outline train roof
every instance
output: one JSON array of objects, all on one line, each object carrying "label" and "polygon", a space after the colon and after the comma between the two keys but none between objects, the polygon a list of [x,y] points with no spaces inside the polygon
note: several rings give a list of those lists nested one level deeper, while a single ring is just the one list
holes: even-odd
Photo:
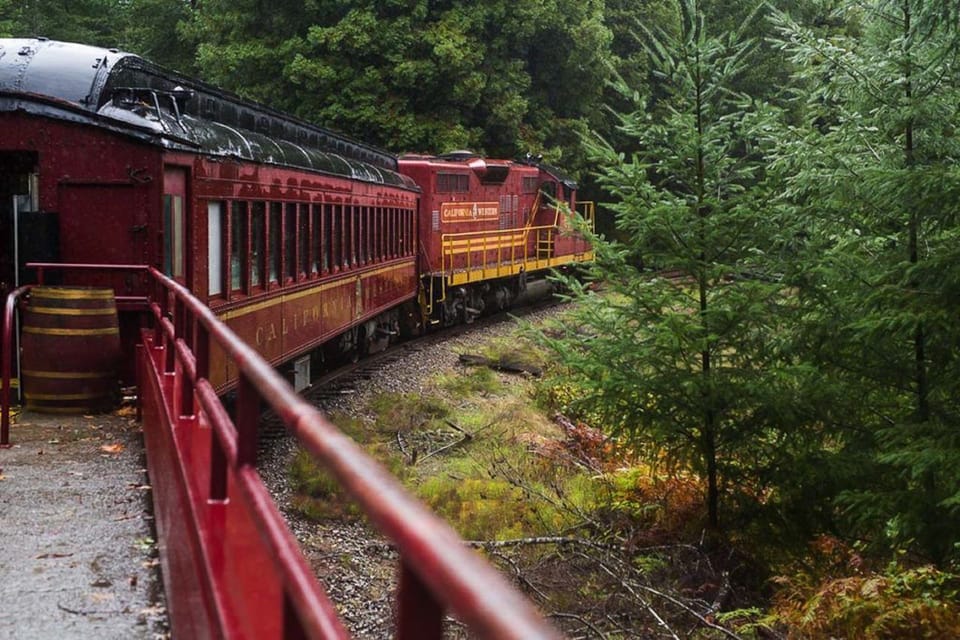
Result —
[{"label": "train roof", "polygon": [[515,165],[533,167],[551,176],[569,189],[576,190],[578,185],[575,180],[558,169],[541,161],[539,157],[534,157],[529,154],[524,158],[515,160],[498,160],[486,158],[472,151],[460,150],[438,155],[406,154],[400,156],[400,162],[423,163],[439,171],[454,166],[473,170],[483,181],[488,173],[493,174],[500,173]]},{"label": "train roof", "polygon": [[169,148],[301,168],[369,182],[417,190],[415,182],[397,172],[397,158],[390,153],[298,119],[197,80],[164,69],[136,55],[111,49],[37,38],[0,40],[0,111],[25,111],[65,120],[91,124]]}]

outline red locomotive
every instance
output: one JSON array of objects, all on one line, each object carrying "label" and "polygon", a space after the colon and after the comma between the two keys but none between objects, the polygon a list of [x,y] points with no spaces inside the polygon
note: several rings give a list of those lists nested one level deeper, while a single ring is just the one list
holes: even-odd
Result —
[{"label": "red locomotive", "polygon": [[[33,276],[23,269],[27,262],[155,266],[185,285],[274,366],[297,359],[302,371],[319,347],[361,353],[384,348],[395,336],[434,324],[469,321],[484,310],[504,308],[532,276],[592,258],[589,245],[569,226],[569,213],[577,204],[575,184],[553,169],[534,162],[490,161],[465,152],[436,157],[393,155],[159,67],[128,53],[40,39],[0,39],[0,294]],[[145,294],[146,284],[138,274],[96,274],[64,270],[62,284],[109,286],[120,295]],[[222,354],[211,353],[211,379],[225,389],[236,375]],[[136,321],[120,315],[125,345],[132,346]]]}]

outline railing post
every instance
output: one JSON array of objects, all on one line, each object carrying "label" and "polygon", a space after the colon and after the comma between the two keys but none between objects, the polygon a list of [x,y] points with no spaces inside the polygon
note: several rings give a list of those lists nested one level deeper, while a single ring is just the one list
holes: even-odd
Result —
[{"label": "railing post", "polygon": [[3,348],[3,361],[0,365],[2,372],[0,379],[0,421],[0,448],[9,448],[10,408],[11,408],[10,391],[14,353],[14,335],[16,320],[16,309],[19,298],[29,292],[32,287],[31,285],[25,285],[10,292],[1,311],[4,315],[0,324],[2,331],[0,338]]},{"label": "railing post", "polygon": [[173,311],[170,319],[173,326],[173,336],[166,344],[167,348],[164,369],[165,373],[174,373],[175,369],[176,358],[175,347],[177,338],[182,335],[183,330],[181,322],[182,322],[181,311],[182,303],[176,296],[173,301]]},{"label": "railing post", "polygon": [[288,594],[284,591],[283,598],[283,621],[282,638],[285,640],[307,640],[308,637],[304,628],[301,620]]},{"label": "railing post", "polygon": [[443,620],[444,612],[441,605],[408,564],[401,558],[397,600],[398,600],[397,626],[395,636],[396,640],[443,640]]},{"label": "railing post", "polygon": [[210,428],[211,445],[210,454],[210,477],[209,500],[214,501],[221,501],[226,500],[227,496],[228,474],[228,461],[222,445],[220,441],[215,428]]},{"label": "railing post", "polygon": [[153,297],[159,309],[159,315],[153,318],[154,328],[154,335],[153,344],[155,348],[161,348],[164,343],[164,335],[162,319],[166,317],[166,313],[168,305],[167,293],[163,283],[158,280],[154,282],[154,293]]},{"label": "railing post", "polygon": [[[182,417],[190,417],[195,414],[194,399],[194,381],[186,371],[183,371],[181,376],[180,399],[180,408],[179,415]],[[190,352],[196,356],[195,348],[196,322],[193,316],[186,307],[186,305],[182,305],[183,317],[183,339]]]},{"label": "railing post", "polygon": [[258,426],[261,408],[259,392],[246,375],[241,373],[238,384],[235,423],[237,434],[237,464],[256,466],[258,439]]}]

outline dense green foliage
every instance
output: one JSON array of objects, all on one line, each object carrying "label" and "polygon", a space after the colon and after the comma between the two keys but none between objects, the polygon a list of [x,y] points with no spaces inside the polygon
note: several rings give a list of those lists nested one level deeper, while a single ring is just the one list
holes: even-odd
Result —
[{"label": "dense green foliage", "polygon": [[[713,20],[699,2],[679,1],[669,30],[655,37],[639,24],[650,81],[619,83],[621,112],[613,142],[594,143],[601,184],[611,197],[620,241],[596,240],[598,259],[591,276],[607,287],[604,296],[571,282],[580,306],[575,323],[546,338],[577,385],[582,413],[631,439],[655,459],[695,470],[704,477],[708,521],[719,524],[718,498],[764,497],[732,503],[732,529],[749,517],[779,532],[778,541],[832,531],[880,550],[896,550],[943,564],[957,559],[960,527],[958,458],[957,296],[958,288],[956,130],[958,32],[952,4],[903,0],[843,4],[798,3],[793,14],[770,12],[764,40],[747,19],[738,32]],[[781,88],[758,87],[755,61],[771,50],[779,51]],[[704,18],[703,32],[696,31],[696,15]]]},{"label": "dense green foliage", "polygon": [[[593,268],[594,279],[607,283],[607,296],[582,294],[575,324],[562,327],[562,337],[553,343],[563,363],[575,374],[590,413],[602,415],[606,425],[648,446],[648,453],[672,466],[687,462],[707,479],[707,509],[712,526],[719,525],[720,483],[732,486],[743,481],[743,456],[760,456],[781,425],[774,408],[781,393],[777,354],[770,344],[778,327],[779,285],[757,277],[768,266],[756,258],[757,243],[772,243],[777,230],[768,206],[762,155],[754,148],[776,113],[735,91],[737,80],[750,63],[755,44],[737,32],[716,36],[695,5],[683,3],[678,28],[673,34],[646,31],[645,44],[658,80],[657,99],[623,116],[618,130],[638,150],[627,160],[603,140],[591,147],[602,168],[601,183],[613,197],[617,223],[626,240],[615,244],[598,243],[599,257]],[[646,264],[683,278],[647,277],[641,271]],[[620,93],[629,98],[632,88],[622,83]],[[578,340],[583,331],[592,336],[588,343]]]},{"label": "dense green foliage", "polygon": [[776,154],[786,182],[784,193],[808,233],[789,274],[804,312],[799,334],[805,357],[816,364],[835,388],[848,389],[858,403],[842,405],[845,423],[839,437],[872,450],[875,477],[864,476],[841,497],[863,536],[883,535],[879,542],[915,549],[938,561],[954,555],[960,523],[957,428],[960,412],[956,345],[960,335],[956,321],[957,263],[957,198],[960,193],[960,173],[955,169],[960,146],[953,135],[960,78],[952,69],[958,58],[957,28],[942,18],[946,6],[936,2],[874,2],[857,8],[860,36],[817,37],[809,29],[781,18],[785,48],[792,53],[801,85],[809,88],[805,106],[812,127],[788,128]]}]

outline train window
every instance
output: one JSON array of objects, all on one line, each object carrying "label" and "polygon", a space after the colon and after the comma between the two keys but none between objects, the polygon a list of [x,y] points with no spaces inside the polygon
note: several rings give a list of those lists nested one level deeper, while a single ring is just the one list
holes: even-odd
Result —
[{"label": "train window", "polygon": [[451,173],[439,172],[437,175],[437,192],[442,193],[465,192],[469,191],[469,174],[461,173]]},{"label": "train window", "polygon": [[296,254],[297,208],[295,204],[288,203],[285,208],[284,239],[284,256],[283,260],[284,266],[283,275],[287,281],[296,281]]},{"label": "train window", "polygon": [[247,241],[247,202],[232,202],[230,229],[231,240],[230,245],[230,279],[231,291],[243,290],[245,286],[244,277],[244,268],[247,263],[248,246]]},{"label": "train window", "polygon": [[354,208],[351,206],[343,206],[343,251],[342,262],[344,268],[349,268],[352,262],[353,256],[353,220]]},{"label": "train window", "polygon": [[369,207],[357,207],[357,246],[358,264],[364,264],[368,259],[367,245],[369,226],[367,222]]},{"label": "train window", "polygon": [[389,243],[392,236],[390,228],[390,222],[394,210],[391,208],[381,208],[377,210],[380,215],[380,224],[378,225],[379,249],[379,254],[381,259],[385,259],[390,257]]},{"label": "train window", "polygon": [[357,220],[359,211],[359,207],[350,207],[346,222],[348,233],[349,233],[348,246],[346,250],[348,262],[350,266],[357,265],[358,259],[357,238],[359,227]]},{"label": "train window", "polygon": [[341,203],[333,208],[333,267],[336,269],[342,269],[344,261],[343,258],[344,211],[345,208]]},{"label": "train window", "polygon": [[224,223],[222,202],[209,202],[207,206],[208,226],[208,262],[207,266],[208,280],[208,295],[212,296],[223,294],[223,231]]},{"label": "train window", "polygon": [[376,228],[377,250],[378,258],[382,260],[389,257],[389,252],[388,243],[390,239],[389,230],[389,222],[391,209],[380,207],[376,209],[378,222]]},{"label": "train window", "polygon": [[416,249],[414,238],[414,210],[409,210],[405,212],[406,239],[405,252],[406,255],[413,255]]},{"label": "train window", "polygon": [[397,257],[400,253],[402,245],[402,227],[401,220],[402,210],[395,208],[389,210],[390,217],[390,242],[389,251],[390,257]]},{"label": "train window", "polygon": [[385,258],[390,258],[395,257],[395,250],[397,230],[396,223],[396,214],[397,210],[394,208],[388,208],[384,210],[384,245],[382,253]]},{"label": "train window", "polygon": [[265,255],[264,251],[266,236],[265,203],[261,202],[253,202],[251,205],[251,273],[250,280],[251,286],[261,286],[263,283],[263,267]]},{"label": "train window", "polygon": [[310,213],[308,204],[301,204],[299,208],[299,222],[298,226],[299,252],[299,273],[303,277],[307,276],[310,272]]},{"label": "train window", "polygon": [[379,207],[368,207],[365,219],[366,231],[367,257],[369,262],[374,262],[378,257],[379,252],[377,248],[378,234],[378,229],[377,218],[379,211]]},{"label": "train window", "polygon": [[522,189],[524,194],[532,194],[537,192],[539,185],[539,181],[537,176],[524,176],[522,180]]},{"label": "train window", "polygon": [[380,223],[379,221],[380,207],[367,207],[367,216],[365,216],[367,252],[368,261],[372,263],[379,259],[380,255],[379,247],[380,231]]},{"label": "train window", "polygon": [[324,273],[328,272],[330,268],[330,261],[332,253],[332,227],[333,205],[327,204],[323,204],[323,216],[321,236],[322,241],[321,254],[321,268]]},{"label": "train window", "polygon": [[164,258],[164,270],[165,274],[174,278],[181,279],[185,276],[184,238],[183,199],[180,195],[167,194],[163,195]]},{"label": "train window", "polygon": [[349,216],[348,227],[349,235],[348,250],[349,266],[355,266],[358,262],[358,235],[359,227],[357,218],[359,214],[359,207],[351,207]]},{"label": "train window", "polygon": [[403,246],[402,237],[403,230],[402,219],[402,210],[397,208],[393,208],[389,210],[390,224],[392,231],[390,237],[390,242],[388,250],[390,257],[396,257],[401,255],[401,247]]},{"label": "train window", "polygon": [[282,204],[274,201],[270,204],[270,214],[268,234],[269,236],[269,251],[268,260],[269,282],[278,284],[279,280],[281,254],[282,218]]},{"label": "train window", "polygon": [[319,271],[319,253],[322,242],[321,229],[321,205],[313,203],[311,211],[310,257],[310,274],[317,274]]},{"label": "train window", "polygon": [[362,263],[360,254],[362,249],[362,222],[363,208],[359,207],[355,207],[352,221],[353,227],[353,245],[352,264],[357,265]]},{"label": "train window", "polygon": [[373,260],[372,246],[371,242],[373,229],[372,217],[373,207],[365,207],[362,209],[363,213],[360,220],[361,224],[361,233],[360,237],[361,243],[361,252],[363,255],[363,264]]},{"label": "train window", "polygon": [[378,261],[382,260],[384,254],[381,245],[384,234],[384,228],[383,207],[371,207],[371,225],[370,229],[371,251],[371,261]]}]

